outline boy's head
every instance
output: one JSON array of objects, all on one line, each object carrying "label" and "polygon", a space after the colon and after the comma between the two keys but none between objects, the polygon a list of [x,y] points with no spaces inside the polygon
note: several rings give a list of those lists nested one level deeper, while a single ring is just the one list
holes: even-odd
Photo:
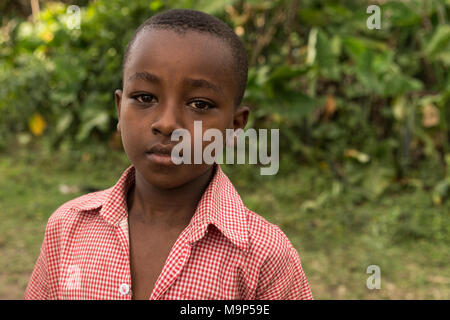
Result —
[{"label": "boy's head", "polygon": [[221,39],[231,52],[231,61],[228,62],[233,71],[232,71],[236,87],[235,106],[240,105],[245,92],[248,74],[248,57],[245,49],[240,39],[226,23],[208,14],[199,11],[184,9],[172,9],[153,16],[140,25],[133,35],[126,48],[123,59],[122,70],[124,72],[129,56],[134,44],[140,33],[146,30],[170,30],[182,36],[189,32],[199,32]]},{"label": "boy's head", "polygon": [[[223,21],[204,13],[195,10],[173,9],[156,15],[144,22],[136,31],[126,48],[123,64],[123,90],[116,90],[116,106],[119,120],[118,125],[126,154],[139,173],[150,184],[165,189],[178,187],[201,176],[212,166],[207,164],[179,165],[168,164],[159,156],[176,145],[171,140],[171,133],[177,129],[185,129],[190,132],[192,139],[192,151],[194,142],[194,121],[202,121],[202,131],[212,128],[220,130],[225,138],[225,130],[229,128],[237,129],[245,127],[248,117],[248,108],[240,105],[246,87],[248,66],[246,51],[236,34]],[[203,148],[210,142],[203,142]]]}]

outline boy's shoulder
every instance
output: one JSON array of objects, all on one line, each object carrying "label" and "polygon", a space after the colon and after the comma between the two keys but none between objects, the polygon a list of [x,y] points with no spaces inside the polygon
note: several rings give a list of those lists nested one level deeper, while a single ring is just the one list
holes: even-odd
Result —
[{"label": "boy's shoulder", "polygon": [[279,226],[270,222],[262,216],[251,210],[247,208],[250,248],[253,253],[260,253],[266,256],[288,256],[293,248],[293,245],[286,235]]},{"label": "boy's shoulder", "polygon": [[64,203],[57,208],[51,215],[48,221],[49,225],[66,221],[70,221],[77,217],[81,212],[85,212],[94,211],[101,207],[106,199],[112,187],[107,189],[97,191],[81,195]]}]

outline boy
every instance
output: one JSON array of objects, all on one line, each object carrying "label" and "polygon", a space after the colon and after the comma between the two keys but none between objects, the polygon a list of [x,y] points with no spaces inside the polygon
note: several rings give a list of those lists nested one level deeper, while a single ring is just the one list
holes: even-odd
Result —
[{"label": "boy", "polygon": [[40,254],[25,294],[25,299],[313,299],[296,250],[281,230],[244,206],[238,194],[218,164],[210,165],[205,163],[175,165],[171,160],[172,141],[171,136],[175,129],[186,129],[193,135],[194,121],[201,121],[203,130],[215,127],[223,133],[228,129],[245,128],[249,112],[248,108],[240,105],[247,81],[247,55],[240,40],[226,24],[214,17],[198,11],[174,9],[153,16],[137,29],[126,49],[123,66],[123,89],[115,92],[118,121],[117,128],[121,134],[123,146],[131,163],[114,187],[85,195],[63,204],[49,219]]}]

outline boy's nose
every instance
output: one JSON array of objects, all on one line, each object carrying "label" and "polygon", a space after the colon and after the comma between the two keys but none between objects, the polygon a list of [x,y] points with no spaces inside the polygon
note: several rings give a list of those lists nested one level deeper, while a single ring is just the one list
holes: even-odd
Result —
[{"label": "boy's nose", "polygon": [[168,137],[171,136],[172,132],[180,127],[179,117],[181,114],[180,110],[176,110],[179,109],[174,102],[170,104],[162,105],[159,106],[159,111],[157,116],[151,127],[153,134],[158,135],[156,134],[161,134]]}]

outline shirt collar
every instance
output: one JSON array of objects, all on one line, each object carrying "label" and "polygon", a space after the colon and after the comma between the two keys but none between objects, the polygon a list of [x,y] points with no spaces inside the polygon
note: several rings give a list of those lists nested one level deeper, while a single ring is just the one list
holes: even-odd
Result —
[{"label": "shirt collar", "polygon": [[216,165],[215,174],[200,200],[195,213],[190,223],[191,226],[190,243],[194,243],[203,237],[206,233],[207,228],[209,224],[213,224],[232,242],[243,251],[247,251],[249,238],[248,229],[248,216],[247,211],[239,195],[234,187],[219,165]]},{"label": "shirt collar", "polygon": [[[249,242],[247,211],[239,195],[234,187],[219,165],[216,164],[215,173],[210,183],[206,189],[189,224],[189,243],[192,244],[204,237],[207,231],[208,225],[212,224],[220,230],[224,236],[243,251],[248,251],[248,240]],[[135,182],[135,167],[131,164],[123,173],[115,185],[104,192],[94,201],[79,205],[80,210],[87,211],[100,208],[100,215],[111,225],[118,226],[120,222],[127,214],[127,194],[129,189]]]}]

